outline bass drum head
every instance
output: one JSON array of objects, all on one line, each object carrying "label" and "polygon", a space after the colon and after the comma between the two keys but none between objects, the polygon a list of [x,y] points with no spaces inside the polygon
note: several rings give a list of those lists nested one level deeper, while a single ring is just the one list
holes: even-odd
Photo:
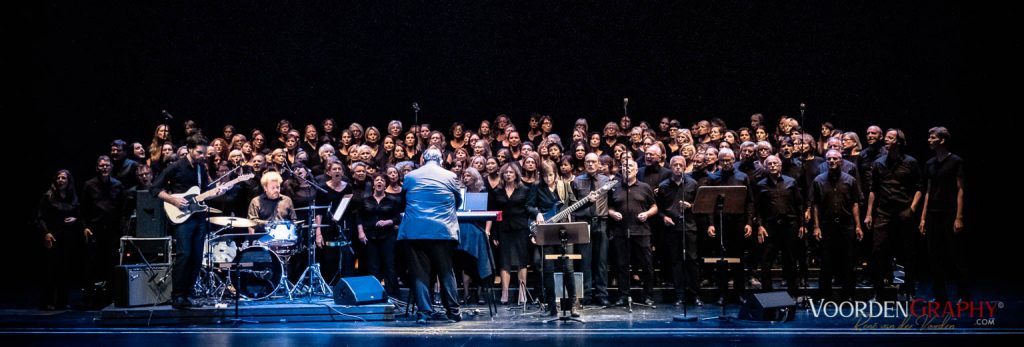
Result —
[{"label": "bass drum head", "polygon": [[283,264],[278,255],[266,247],[260,246],[254,246],[241,251],[233,260],[238,264],[237,275],[232,280],[242,297],[258,300],[269,298],[280,286],[283,273]]}]

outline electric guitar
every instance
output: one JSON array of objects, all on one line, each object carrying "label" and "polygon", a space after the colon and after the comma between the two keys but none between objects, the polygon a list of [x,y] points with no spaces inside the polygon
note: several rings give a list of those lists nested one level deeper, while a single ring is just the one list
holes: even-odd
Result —
[{"label": "electric guitar", "polygon": [[[175,224],[180,224],[186,221],[193,213],[206,211],[210,208],[203,201],[217,194],[217,189],[213,189],[200,193],[200,187],[194,186],[184,193],[174,194],[170,195],[183,198],[188,202],[186,206],[181,208],[168,202],[164,202],[164,209],[170,221]],[[232,180],[225,183],[225,185],[232,185],[236,183],[250,179],[254,177],[251,172],[240,176]]]},{"label": "electric guitar", "polygon": [[[615,180],[610,180],[595,191],[592,192],[572,205],[560,211],[549,218],[545,219],[544,224],[551,223],[567,219],[570,214],[578,209],[588,202],[593,201],[601,194],[607,193],[619,181]],[[531,223],[529,227],[531,236],[536,233],[536,223],[531,218]]]}]

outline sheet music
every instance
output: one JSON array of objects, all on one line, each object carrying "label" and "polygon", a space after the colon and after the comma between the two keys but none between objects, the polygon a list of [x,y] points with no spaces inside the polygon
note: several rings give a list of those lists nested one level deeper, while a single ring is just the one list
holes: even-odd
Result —
[{"label": "sheet music", "polygon": [[332,218],[336,221],[340,221],[346,210],[352,197],[352,194],[348,194],[343,197],[337,208],[334,212]]}]

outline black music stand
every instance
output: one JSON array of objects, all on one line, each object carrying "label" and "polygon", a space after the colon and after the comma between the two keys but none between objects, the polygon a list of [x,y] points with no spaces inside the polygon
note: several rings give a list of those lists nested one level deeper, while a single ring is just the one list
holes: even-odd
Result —
[{"label": "black music stand", "polygon": [[725,315],[725,298],[727,291],[727,280],[723,277],[730,264],[740,263],[739,258],[725,258],[726,248],[724,242],[723,213],[742,214],[746,212],[747,186],[703,186],[698,188],[693,208],[694,214],[718,214],[718,226],[717,230],[720,243],[720,256],[715,262],[718,268],[720,293],[722,302],[721,313],[718,317],[710,317],[704,319],[719,319],[728,320],[733,318]]},{"label": "black music stand", "polygon": [[[567,293],[571,288],[575,293],[575,287],[573,274],[568,271],[569,266],[568,244],[590,244],[590,235],[589,224],[585,222],[575,222],[573,223],[562,223],[540,224],[536,225],[536,232],[535,237],[537,245],[542,246],[561,246],[561,253],[557,258],[562,261],[563,287],[563,296],[560,305],[560,314],[558,318],[552,319],[545,322],[564,321],[572,321],[586,323],[583,320],[572,317],[570,313],[574,304],[574,300],[570,300]],[[577,293],[573,295],[575,297],[580,294]]]}]

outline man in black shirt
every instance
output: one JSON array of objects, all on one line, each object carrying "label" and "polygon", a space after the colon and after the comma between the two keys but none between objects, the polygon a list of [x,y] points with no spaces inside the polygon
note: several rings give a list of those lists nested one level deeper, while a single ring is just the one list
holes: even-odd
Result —
[{"label": "man in black shirt", "polygon": [[[197,212],[180,224],[174,226],[174,238],[176,250],[172,270],[172,306],[176,308],[184,308],[201,306],[189,298],[201,263],[204,238],[208,231],[207,212]],[[207,141],[201,137],[190,137],[187,141],[188,154],[165,169],[155,181],[151,191],[163,201],[179,207],[186,207],[189,202],[184,198],[172,195],[186,192],[192,187],[206,187],[211,180],[205,164]],[[231,188],[231,186],[218,186],[218,195]]]},{"label": "man in black shirt", "polygon": [[670,263],[674,285],[677,296],[676,306],[684,305],[684,298],[692,298],[695,304],[700,305],[698,280],[699,276],[697,241],[697,227],[695,218],[692,212],[692,206],[698,186],[694,179],[685,174],[686,165],[685,158],[681,156],[675,156],[670,160],[671,176],[660,183],[656,193],[658,205],[658,213],[666,227],[664,237],[671,259]]},{"label": "man in black shirt", "polygon": [[106,155],[97,158],[97,176],[85,182],[81,197],[82,203],[84,234],[87,240],[94,246],[95,258],[89,265],[93,267],[89,271],[90,279],[99,282],[104,282],[111,279],[112,271],[118,260],[119,239],[122,235],[119,225],[121,213],[122,201],[124,187],[120,181],[112,176],[112,160]]},{"label": "man in black shirt", "polygon": [[631,253],[635,254],[643,273],[643,302],[647,305],[653,305],[653,285],[654,279],[651,248],[651,231],[648,219],[656,215],[658,210],[654,193],[650,186],[637,180],[637,162],[628,158],[622,165],[625,181],[618,184],[609,193],[608,215],[612,220],[609,241],[614,256],[613,271],[619,286],[620,296],[612,306],[625,305],[629,297],[629,265]]},{"label": "man in black shirt", "polygon": [[796,250],[800,249],[797,244],[801,239],[805,231],[801,220],[803,208],[803,200],[796,180],[791,177],[782,175],[782,161],[775,155],[765,158],[764,164],[767,170],[767,176],[756,184],[753,189],[757,217],[755,222],[758,226],[757,242],[762,244],[761,281],[764,290],[772,291],[771,268],[777,254],[781,249],[782,257],[781,263],[787,284],[787,292],[794,297],[798,296],[798,285],[795,264]]},{"label": "man in black shirt", "polygon": [[873,163],[879,156],[887,153],[883,145],[882,136],[882,129],[876,125],[870,125],[866,131],[866,141],[867,145],[863,148],[858,157],[857,162],[858,170],[861,176],[857,177],[863,191],[865,199],[869,193],[868,189],[870,189],[869,178]]},{"label": "man in black shirt", "polygon": [[[724,257],[743,258],[745,247],[744,240],[752,235],[752,225],[754,209],[749,177],[745,174],[734,169],[735,156],[732,150],[726,148],[719,151],[717,161],[719,170],[709,173],[702,181],[698,181],[700,185],[719,186],[742,186],[747,188],[744,214],[722,214],[721,227],[725,230],[718,230],[719,226],[718,216],[712,216],[705,214],[698,217],[704,220],[701,224],[708,225],[707,234],[714,243],[716,249],[721,252],[720,242],[724,244],[725,252]],[[745,291],[745,276],[743,264],[730,264],[728,267],[734,287],[741,300]],[[718,284],[720,288],[727,287],[729,278],[720,274]],[[722,232],[722,240],[715,238],[718,232]],[[726,298],[719,298],[718,302],[724,304]],[[746,263],[753,263],[750,259]]]},{"label": "man in black shirt", "polygon": [[855,240],[862,240],[864,235],[861,229],[859,217],[860,213],[861,190],[856,179],[841,171],[842,156],[839,150],[830,150],[825,154],[829,170],[816,177],[813,181],[810,195],[813,206],[814,224],[814,238],[824,243],[822,254],[823,261],[822,270],[819,280],[819,289],[818,296],[822,299],[831,299],[832,279],[835,275],[844,288],[841,294],[842,300],[853,299],[855,286],[854,267],[854,254]]},{"label": "man in black shirt", "polygon": [[[672,175],[672,171],[662,165],[662,160],[664,153],[662,145],[658,143],[647,147],[644,156],[645,166],[640,167],[637,175],[639,180],[647,184],[653,189],[658,187],[661,182],[667,179]],[[655,267],[669,269],[671,262],[671,256],[666,241],[663,237],[665,233],[665,226],[660,218],[653,218],[649,223],[652,230],[652,239]],[[669,271],[660,272],[657,280],[659,283],[668,282],[672,277]]]},{"label": "man in black shirt", "polygon": [[112,169],[112,176],[118,179],[126,187],[133,187],[139,183],[136,177],[136,167],[141,164],[129,158],[128,154],[125,148],[127,143],[119,138],[111,142],[110,148],[110,154]]},{"label": "man in black shirt", "polygon": [[[609,305],[607,288],[608,282],[608,238],[607,234],[608,202],[608,194],[602,194],[593,202],[588,202],[574,212],[572,217],[577,221],[588,222],[590,226],[590,243],[577,245],[575,249],[582,257],[581,264],[584,276],[584,298],[592,298],[594,304],[605,306]],[[574,179],[572,185],[574,196],[583,197],[599,189],[609,181],[608,177],[597,172],[600,165],[598,154],[589,153],[584,158],[585,172]]]},{"label": "man in black shirt", "polygon": [[893,275],[893,256],[897,256],[905,271],[905,280],[899,291],[910,298],[915,294],[916,268],[915,247],[917,236],[912,218],[921,195],[922,175],[916,159],[904,153],[905,136],[900,129],[888,129],[884,139],[888,153],[879,157],[873,164],[871,174],[871,187],[868,199],[868,206],[864,224],[870,228],[873,227],[872,280],[877,296],[885,284],[885,280],[891,280]]},{"label": "man in black shirt", "polygon": [[966,253],[962,247],[964,243],[963,234],[964,174],[963,161],[958,155],[949,152],[947,146],[950,136],[949,131],[944,127],[936,127],[929,130],[928,142],[931,149],[935,151],[935,156],[926,163],[925,176],[927,180],[927,191],[919,227],[920,232],[926,237],[933,279],[933,291],[936,301],[947,302],[948,296],[945,285],[948,277],[952,277],[957,286],[957,293],[960,299],[966,301],[970,300],[966,272]]}]

